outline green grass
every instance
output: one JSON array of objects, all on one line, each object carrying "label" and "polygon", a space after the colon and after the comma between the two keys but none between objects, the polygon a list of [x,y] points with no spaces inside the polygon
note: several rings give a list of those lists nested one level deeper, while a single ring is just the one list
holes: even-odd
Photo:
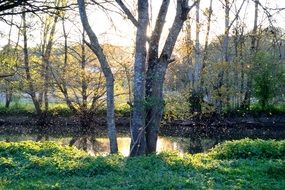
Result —
[{"label": "green grass", "polygon": [[[0,115],[33,115],[35,114],[35,110],[34,106],[32,102],[28,102],[20,101],[18,102],[12,102],[8,109],[7,107],[6,109],[5,105],[0,103]],[[49,109],[48,113],[53,116],[70,116],[73,114],[72,112],[66,104],[67,103],[62,102],[58,102],[56,103],[49,103]],[[130,115],[130,110],[129,106],[125,104],[121,104],[121,105],[116,106],[115,113],[118,116],[126,116],[126,117]],[[97,114],[100,115],[106,115],[106,108],[102,108],[97,110]]]},{"label": "green grass", "polygon": [[28,141],[24,142],[12,143],[0,142],[0,189],[115,189],[216,189],[218,190],[223,189],[227,190],[232,189],[266,189],[271,190],[276,189],[285,190],[285,157],[284,153],[285,141],[269,141],[244,139],[244,140],[228,142],[213,149],[207,154],[198,154],[194,155],[186,154],[182,156],[175,153],[164,153],[156,155],[132,158],[128,158],[118,155],[114,155],[103,157],[92,157],[81,151],[70,147],[64,147],[52,142],[41,143]]},{"label": "green grass", "polygon": [[[34,105],[30,102],[14,102],[9,106],[11,107],[7,108],[2,104],[0,104],[0,114],[5,115],[31,115],[35,114],[35,110]],[[49,114],[54,116],[57,115],[67,116],[72,114],[71,110],[68,107],[65,103],[49,103]]]},{"label": "green grass", "polygon": [[250,110],[248,110],[241,108],[236,108],[232,107],[228,108],[225,109],[224,112],[226,115],[230,115],[234,114],[235,115],[244,116],[245,114],[249,114],[255,117],[259,117],[264,114],[269,116],[272,115],[284,114],[285,112],[285,104],[284,102],[282,103],[271,105],[266,106],[265,109],[262,109],[261,105],[258,103],[252,103],[250,106]]},{"label": "green grass", "polygon": [[35,110],[32,103],[14,103],[14,102],[8,107],[10,108],[6,108],[3,104],[0,104],[0,114],[5,115],[12,115],[10,114],[17,115],[30,115],[34,113],[35,111]]},{"label": "green grass", "polygon": [[266,109],[262,109],[261,105],[257,103],[253,104],[252,104],[250,108],[252,112],[257,113],[265,113],[274,114],[285,113],[285,103],[281,103],[272,105],[268,105],[264,108]]}]

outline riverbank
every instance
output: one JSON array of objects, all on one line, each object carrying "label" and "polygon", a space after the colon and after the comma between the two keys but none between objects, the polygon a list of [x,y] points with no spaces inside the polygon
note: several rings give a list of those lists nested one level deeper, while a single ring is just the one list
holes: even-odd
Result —
[{"label": "riverbank", "polygon": [[[251,116],[222,118],[212,117],[193,118],[188,120],[181,120],[163,121],[160,131],[160,135],[164,136],[183,137],[196,139],[199,138],[214,138],[220,140],[226,140],[239,139],[247,137],[253,138],[272,139],[285,139],[285,114],[281,114],[277,115],[256,117]],[[4,115],[6,116],[0,115],[0,135],[10,134],[8,135],[31,134],[40,134],[38,123],[38,119],[36,117],[23,115],[14,116]],[[72,136],[80,134],[80,122],[78,117],[74,116],[54,116],[49,118],[47,125],[44,129],[45,135],[54,136]],[[95,117],[89,130],[89,134],[100,137],[107,136],[106,121],[104,117]],[[129,117],[117,117],[116,120],[117,131],[119,136],[124,136],[129,135]]]},{"label": "riverbank", "polygon": [[236,189],[268,189],[281,190],[285,189],[285,141],[274,141],[250,140],[246,139],[240,141],[228,142],[217,147],[207,154],[201,154],[189,155],[191,154],[178,155],[174,153],[164,153],[156,155],[128,158],[116,155],[101,157],[91,157],[86,154],[71,147],[65,147],[49,142],[41,143],[31,142],[9,143],[0,142],[0,185],[1,189],[154,189],[217,189],[221,190]]}]

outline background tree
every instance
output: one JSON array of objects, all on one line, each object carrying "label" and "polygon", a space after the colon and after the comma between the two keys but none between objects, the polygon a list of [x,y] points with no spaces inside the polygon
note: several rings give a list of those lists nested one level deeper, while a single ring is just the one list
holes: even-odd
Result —
[{"label": "background tree", "polygon": [[118,151],[116,135],[115,121],[114,106],[114,78],[112,72],[102,48],[99,43],[98,39],[96,35],[93,31],[89,23],[85,8],[85,4],[84,0],[77,0],[79,8],[80,16],[83,27],[87,34],[90,40],[90,43],[87,43],[90,48],[98,58],[99,61],[101,65],[102,70],[106,79],[107,97],[107,116],[108,134],[110,141],[110,147],[111,153],[117,153]]}]

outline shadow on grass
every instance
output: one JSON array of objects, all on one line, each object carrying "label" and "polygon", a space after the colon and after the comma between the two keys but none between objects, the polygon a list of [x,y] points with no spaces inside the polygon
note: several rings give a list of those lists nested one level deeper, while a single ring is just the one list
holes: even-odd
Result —
[{"label": "shadow on grass", "polygon": [[[285,177],[284,173],[285,163],[284,155],[277,157],[268,157],[254,156],[246,158],[236,156],[220,157],[219,153],[228,151],[239,145],[247,151],[249,146],[257,146],[254,142],[266,144],[266,148],[270,148],[267,141],[258,142],[246,139],[245,140],[229,142],[214,149],[208,154],[183,155],[173,152],[162,153],[157,155],[153,155],[131,158],[124,157],[120,155],[101,156],[93,157],[89,156],[85,153],[71,147],[64,147],[52,142],[37,143],[38,142],[0,143],[0,187],[3,189],[281,189],[285,189]],[[273,141],[269,143],[273,146],[285,146],[285,141]]]}]

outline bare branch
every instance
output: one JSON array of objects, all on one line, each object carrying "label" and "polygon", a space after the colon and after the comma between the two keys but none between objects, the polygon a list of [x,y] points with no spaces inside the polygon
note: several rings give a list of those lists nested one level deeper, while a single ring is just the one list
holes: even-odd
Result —
[{"label": "bare branch", "polygon": [[122,1],[123,0],[115,0],[121,8],[122,10],[126,15],[129,20],[137,27],[138,27],[138,22],[131,12],[127,7]]}]

